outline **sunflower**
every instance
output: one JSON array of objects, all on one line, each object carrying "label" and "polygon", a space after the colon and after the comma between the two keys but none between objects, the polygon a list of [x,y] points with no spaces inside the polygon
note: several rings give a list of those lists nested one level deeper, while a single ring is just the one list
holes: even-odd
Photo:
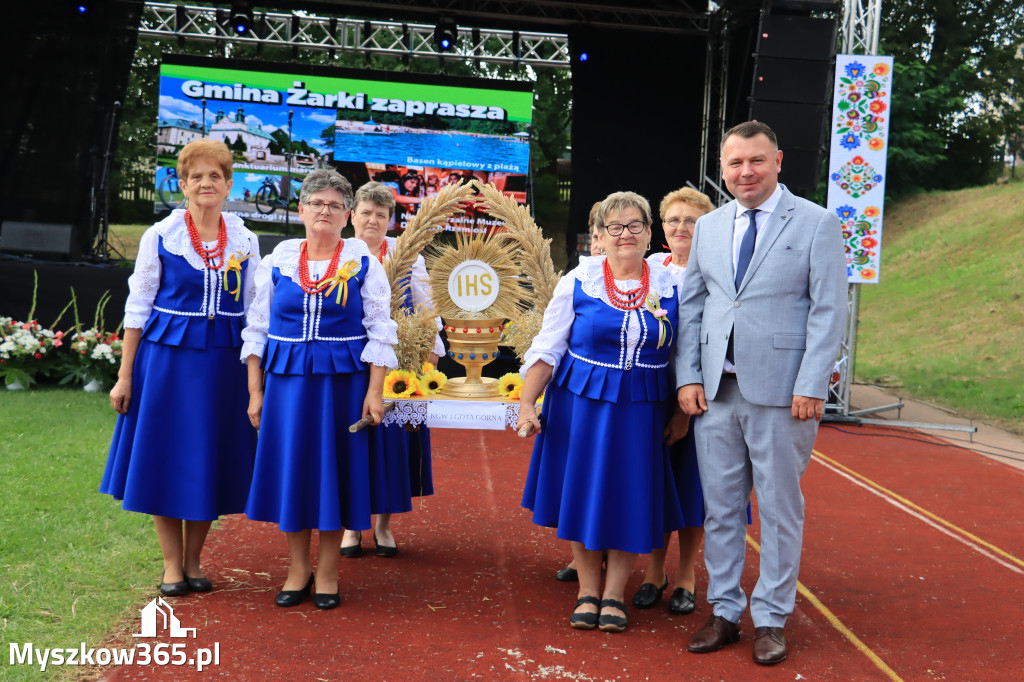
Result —
[{"label": "sunflower", "polygon": [[436,369],[432,369],[422,374],[419,380],[420,391],[426,395],[436,394],[443,388],[447,381],[446,375]]},{"label": "sunflower", "polygon": [[407,398],[413,394],[417,388],[417,382],[415,374],[409,371],[403,370],[393,370],[385,377],[383,396],[386,398],[393,398],[402,399]]},{"label": "sunflower", "polygon": [[499,378],[499,391],[502,396],[510,396],[511,391],[517,387],[521,387],[523,383],[521,376],[517,373],[508,373]]},{"label": "sunflower", "polygon": [[430,372],[435,370],[435,366],[426,360],[422,365],[420,371],[421,376],[425,375]]},{"label": "sunflower", "polygon": [[521,382],[512,388],[508,395],[508,401],[518,401],[521,399],[522,391],[523,387]]}]

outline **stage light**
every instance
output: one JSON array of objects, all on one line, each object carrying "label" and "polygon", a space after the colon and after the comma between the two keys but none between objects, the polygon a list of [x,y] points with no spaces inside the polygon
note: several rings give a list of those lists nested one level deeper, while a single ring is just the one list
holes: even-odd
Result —
[{"label": "stage light", "polygon": [[84,14],[88,11],[88,7],[87,6],[83,4],[79,4],[76,9],[79,14]]},{"label": "stage light", "polygon": [[251,3],[245,0],[237,0],[232,3],[232,8],[229,22],[231,27],[237,35],[242,36],[248,34],[253,24],[253,13]]},{"label": "stage light", "polygon": [[447,51],[452,48],[458,36],[458,31],[457,26],[453,20],[449,18],[442,18],[436,25],[434,31],[434,39],[436,47],[441,51]]},{"label": "stage light", "polygon": [[588,53],[586,51],[579,53],[579,61],[582,62],[587,62],[589,57]]}]

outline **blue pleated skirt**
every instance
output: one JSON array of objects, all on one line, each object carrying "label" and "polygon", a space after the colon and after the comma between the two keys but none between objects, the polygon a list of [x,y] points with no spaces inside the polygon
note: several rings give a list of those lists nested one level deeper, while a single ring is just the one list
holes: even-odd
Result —
[{"label": "blue pleated skirt", "polygon": [[343,529],[366,530],[370,529],[370,469],[371,428],[350,434],[347,427],[360,419],[369,379],[368,371],[358,373],[293,375],[267,373],[255,467],[245,513],[250,519],[276,523],[282,531],[295,532],[307,529],[330,531]]},{"label": "blue pleated skirt", "polygon": [[527,477],[522,506],[533,511],[533,521],[541,526],[556,527],[558,538],[582,543],[588,550],[612,549],[645,554],[663,545],[663,535],[684,525],[663,433],[671,408],[669,403],[629,402],[615,403],[583,397],[553,383],[548,387],[542,411],[542,433],[537,437]]},{"label": "blue pleated skirt", "polygon": [[119,415],[99,491],[123,501],[123,509],[150,514],[195,521],[213,521],[219,516],[244,511],[253,469],[256,435],[247,416],[248,398],[246,366],[239,361],[240,348],[209,346],[205,349],[170,346],[142,339],[133,366],[132,394],[128,414]]},{"label": "blue pleated skirt", "polygon": [[376,514],[409,512],[412,508],[411,497],[433,494],[432,475],[431,471],[429,430],[424,426],[415,431],[408,431],[401,425],[393,424],[369,429],[371,440],[370,478],[371,482],[371,513]]},{"label": "blue pleated skirt", "polygon": [[680,503],[684,527],[689,527],[703,526],[704,516],[704,500],[698,465],[693,428],[693,419],[691,416],[689,431],[684,438],[671,446],[670,451],[670,460],[674,484]]}]

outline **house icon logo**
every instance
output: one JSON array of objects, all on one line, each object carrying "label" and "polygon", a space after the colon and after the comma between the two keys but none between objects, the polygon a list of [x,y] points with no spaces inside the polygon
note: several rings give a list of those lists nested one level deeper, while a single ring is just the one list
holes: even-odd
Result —
[{"label": "house icon logo", "polygon": [[131,635],[135,637],[157,637],[158,623],[161,624],[161,629],[167,631],[171,638],[187,638],[191,632],[191,638],[196,638],[196,628],[182,628],[178,618],[174,614],[173,609],[162,597],[156,597],[141,610],[141,632]]}]

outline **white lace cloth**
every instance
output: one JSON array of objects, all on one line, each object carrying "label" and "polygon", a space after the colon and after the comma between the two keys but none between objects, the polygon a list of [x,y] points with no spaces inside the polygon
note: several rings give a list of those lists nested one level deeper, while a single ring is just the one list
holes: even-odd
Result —
[{"label": "white lace cloth", "polygon": [[[573,304],[573,294],[576,280],[580,280],[582,293],[592,298],[598,299],[611,306],[605,290],[603,271],[605,256],[582,257],[578,266],[561,278],[545,311],[541,330],[525,355],[520,374],[525,378],[528,369],[539,360],[549,364],[556,370],[568,349],[568,342],[575,315]],[[620,359],[617,368],[630,369],[637,347],[649,332],[643,317],[626,311],[617,311],[622,313],[622,332],[620,338]],[[651,293],[655,294],[661,299],[679,296],[681,288],[677,286],[677,279],[662,262],[649,260]],[[615,280],[616,285],[623,290],[633,289],[641,285],[639,280]],[[595,364],[606,365],[586,358],[579,358]]]},{"label": "white lace cloth", "polygon": [[[414,307],[424,306],[433,307],[431,286],[423,255],[418,255],[412,269],[412,274],[410,286]],[[444,344],[439,334],[435,336],[432,352],[440,357],[445,355]],[[394,249],[397,238],[384,236],[388,246],[388,259]],[[435,318],[438,331],[442,329],[441,317]]]},{"label": "white lace cloth", "polygon": [[[428,400],[388,400],[384,402],[394,402],[396,406],[394,410],[387,412],[383,418],[383,426],[395,424],[401,426],[409,425],[416,426],[424,425],[431,427],[429,416],[429,403],[432,401]],[[515,429],[519,418],[520,404],[516,402],[505,402],[505,423],[508,428]],[[475,426],[472,421],[467,421],[464,427],[472,430]],[[480,403],[492,407],[493,402]],[[459,401],[471,404],[475,401]]]},{"label": "white lace cloth", "polygon": [[[164,249],[175,255],[182,256],[198,272],[207,272],[206,264],[192,247],[185,221],[183,209],[175,209],[169,216],[145,231],[140,241],[134,272],[129,278],[129,294],[126,301],[124,324],[125,328],[143,328],[151,315],[161,280],[162,268],[159,256],[159,240],[163,239]],[[207,288],[215,291],[213,280],[221,281],[224,268],[230,256],[234,254],[239,258],[253,253],[247,264],[242,299],[247,312],[255,295],[255,273],[260,260],[257,236],[246,228],[240,217],[230,213],[222,213],[225,221],[227,240],[224,258],[220,268],[207,274],[210,284]],[[202,310],[180,312],[206,316],[209,300],[204,300]],[[215,246],[215,242],[203,242],[206,249]]]},{"label": "white lace cloth", "polygon": [[666,268],[671,275],[676,279],[676,284],[677,288],[681,288],[685,278],[686,266],[677,265],[670,260],[666,266],[665,259],[672,254],[665,253],[657,253],[650,256],[646,259],[648,263],[652,268],[656,265]]},{"label": "white lace cloth", "polygon": [[[369,267],[360,289],[363,312],[363,324],[368,340],[360,358],[365,363],[394,369],[398,363],[393,347],[397,342],[397,325],[390,317],[390,300],[391,290],[384,269],[361,240],[345,239],[339,259],[339,267],[349,261],[358,260],[364,256],[368,257]],[[243,346],[241,356],[243,363],[249,355],[262,356],[268,333],[273,293],[272,273],[275,267],[294,282],[299,283],[298,264],[300,247],[304,239],[292,239],[280,243],[271,255],[262,260],[256,273],[255,280],[256,294],[247,314],[247,327],[242,331]],[[316,305],[307,305],[303,327],[317,329],[324,297],[322,293],[316,295]],[[309,274],[312,279],[320,279],[325,273],[330,261],[309,261]]]}]

